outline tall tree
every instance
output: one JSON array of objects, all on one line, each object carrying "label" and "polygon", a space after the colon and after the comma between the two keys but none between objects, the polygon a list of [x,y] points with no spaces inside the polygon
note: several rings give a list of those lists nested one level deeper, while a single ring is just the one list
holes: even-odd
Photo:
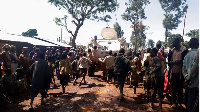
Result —
[{"label": "tall tree", "polygon": [[160,42],[158,43],[161,43],[161,47],[162,46],[166,43],[160,40],[156,43]]},{"label": "tall tree", "polygon": [[[139,40],[139,37],[135,37],[135,32],[134,34],[133,30],[130,38],[130,40],[132,47],[138,46],[137,47],[133,49],[137,51],[138,49],[139,51],[139,42],[135,43],[137,42],[134,41]],[[137,39],[136,40],[136,38],[137,38]]]},{"label": "tall tree", "polygon": [[172,46],[172,40],[175,38],[179,38],[181,42],[182,38],[181,34],[171,34],[168,38],[167,46],[171,48],[172,48],[171,44]]},{"label": "tall tree", "polygon": [[195,30],[190,30],[187,34],[186,32],[186,36],[188,36],[192,38],[197,38],[199,41],[199,29],[193,29]]},{"label": "tall tree", "polygon": [[[135,50],[137,50],[137,45],[138,39],[142,38],[140,34],[142,34],[144,38],[145,34],[144,32],[146,27],[142,24],[142,20],[148,18],[145,16],[145,12],[144,10],[146,6],[146,5],[150,4],[149,0],[128,0],[130,1],[125,3],[125,4],[127,7],[125,11],[126,12],[122,14],[122,18],[127,21],[130,21],[132,25],[133,31],[133,36],[131,36],[135,39],[131,39],[135,41],[134,43],[135,47]],[[142,32],[144,33],[141,33]]]},{"label": "tall tree", "polygon": [[57,25],[64,26],[68,32],[69,33],[71,34],[72,38],[72,47],[76,47],[75,41],[79,31],[85,20],[89,19],[90,20],[100,20],[108,22],[109,20],[107,19],[111,19],[111,16],[107,14],[108,15],[104,14],[108,12],[115,12],[118,6],[117,0],[49,0],[50,3],[53,4],[60,9],[63,9],[67,11],[69,15],[71,15],[72,19],[71,23],[72,22],[75,26],[76,27],[74,31],[68,27],[67,20],[68,16],[66,15],[65,14],[63,18],[55,18],[55,21]]},{"label": "tall tree", "polygon": [[139,27],[140,31],[139,29],[140,33],[139,31],[139,46],[140,48],[144,48],[145,47],[146,39],[146,33],[145,32],[148,28],[148,27],[143,25],[142,22],[140,22]]},{"label": "tall tree", "polygon": [[[160,3],[162,8],[163,9],[165,13],[164,15],[165,17],[163,21],[163,26],[165,29],[165,43],[167,43],[167,37],[169,37],[170,33],[173,29],[176,29],[181,22],[181,20],[180,20],[184,15],[184,14],[187,9],[186,0],[159,0]],[[166,44],[165,44],[166,46],[165,47],[168,45]]]},{"label": "tall tree", "polygon": [[189,42],[187,41],[185,41],[181,44],[184,46],[188,49],[189,49]]},{"label": "tall tree", "polygon": [[25,32],[22,32],[21,36],[22,34],[22,36],[33,37],[38,36],[37,30],[35,29],[29,29],[29,30]]},{"label": "tall tree", "polygon": [[148,39],[147,46],[149,48],[153,48],[155,44],[155,43],[152,39]]},{"label": "tall tree", "polygon": [[114,28],[117,33],[117,38],[121,38],[124,34],[124,32],[121,28],[121,27],[117,21],[114,25]]}]

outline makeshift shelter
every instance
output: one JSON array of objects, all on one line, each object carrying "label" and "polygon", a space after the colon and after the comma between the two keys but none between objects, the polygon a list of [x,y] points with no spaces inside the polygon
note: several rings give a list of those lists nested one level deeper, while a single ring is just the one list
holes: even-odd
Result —
[{"label": "makeshift shelter", "polygon": [[43,39],[36,37],[27,37],[19,35],[12,34],[0,32],[0,52],[2,47],[5,44],[15,45],[17,48],[17,52],[20,53],[23,46],[24,47],[28,47],[30,50],[34,47],[32,46],[36,46],[38,47],[42,50],[45,50],[47,46],[48,47],[62,47],[66,48],[66,47],[70,48],[71,46],[66,44],[53,41],[51,41]]}]

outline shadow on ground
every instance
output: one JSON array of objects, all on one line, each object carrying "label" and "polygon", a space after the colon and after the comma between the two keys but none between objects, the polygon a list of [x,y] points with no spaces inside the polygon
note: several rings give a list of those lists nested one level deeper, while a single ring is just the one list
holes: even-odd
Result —
[{"label": "shadow on ground", "polygon": [[[8,112],[12,111],[17,112],[29,111],[42,112],[66,111],[81,112],[85,111],[85,112],[89,111],[96,112],[106,111],[104,112],[115,111],[122,112],[133,111],[140,112],[145,111],[143,112],[151,111],[155,112],[158,111],[158,104],[156,101],[156,110],[152,110],[148,104],[148,102],[144,93],[141,87],[138,88],[138,90],[137,94],[133,94],[133,89],[127,87],[128,85],[125,86],[126,91],[125,89],[124,91],[129,93],[123,93],[127,95],[125,95],[125,100],[124,102],[120,101],[119,97],[118,96],[118,89],[120,88],[115,88],[114,85],[110,85],[105,82],[99,77],[95,77],[89,78],[87,76],[89,83],[83,86],[74,86],[70,83],[69,89],[73,89],[76,88],[77,90],[73,92],[68,91],[67,93],[63,94],[62,95],[60,87],[55,87],[57,88],[50,89],[46,99],[45,100],[45,104],[40,106],[40,102],[35,102],[34,110],[30,109],[24,110],[24,107],[28,107],[26,106],[29,105],[30,95],[31,89],[26,90],[22,91],[17,95],[11,98],[11,102],[0,103],[0,111],[4,112]],[[163,100],[163,105],[168,105],[163,107],[163,111],[178,112],[184,112],[184,109],[173,109],[169,107],[169,103],[165,100]],[[25,102],[28,104],[20,104],[20,102]],[[95,82],[98,81],[97,83]]]}]

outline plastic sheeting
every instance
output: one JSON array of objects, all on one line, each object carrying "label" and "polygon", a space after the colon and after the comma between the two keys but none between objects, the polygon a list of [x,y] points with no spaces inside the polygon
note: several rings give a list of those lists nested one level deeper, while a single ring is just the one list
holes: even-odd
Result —
[{"label": "plastic sheeting", "polygon": [[50,41],[53,43],[57,45],[58,46],[67,47],[71,47],[71,46],[60,42],[54,41]]},{"label": "plastic sheeting", "polygon": [[24,42],[29,43],[33,45],[44,46],[57,46],[68,47],[72,47],[68,45],[63,43],[53,42],[49,42],[51,41],[47,42],[43,41],[38,39],[29,37],[25,37],[20,35],[9,34],[5,34],[0,32],[0,40],[15,41],[20,42]]}]

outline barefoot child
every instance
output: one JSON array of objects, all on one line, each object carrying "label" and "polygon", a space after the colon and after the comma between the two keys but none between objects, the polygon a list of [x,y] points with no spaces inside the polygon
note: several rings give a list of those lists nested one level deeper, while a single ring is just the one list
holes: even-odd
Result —
[{"label": "barefoot child", "polygon": [[88,69],[90,64],[92,63],[91,60],[90,60],[86,57],[86,53],[83,53],[83,57],[80,59],[79,63],[79,67],[81,71],[82,77],[81,81],[79,85],[80,87],[82,82],[84,79],[84,84],[86,84],[85,77],[85,76],[87,73],[87,69]]},{"label": "barefoot child", "polygon": [[162,111],[162,101],[163,93],[164,79],[162,71],[161,72],[162,67],[160,59],[157,56],[157,52],[158,52],[156,48],[152,48],[154,49],[151,49],[150,54],[152,59],[151,64],[152,70],[150,72],[151,76],[152,74],[153,82],[152,81],[153,85],[152,84],[153,87],[151,99],[151,105],[153,109],[154,107],[154,99],[156,98],[156,94],[158,93],[159,103],[159,110]]},{"label": "barefoot child", "polygon": [[59,63],[60,77],[60,84],[62,85],[63,95],[65,92],[65,87],[67,86],[70,79],[69,73],[70,74],[71,74],[72,68],[72,66],[70,61],[67,57],[67,54],[65,53],[63,53],[63,61],[62,59]]}]

